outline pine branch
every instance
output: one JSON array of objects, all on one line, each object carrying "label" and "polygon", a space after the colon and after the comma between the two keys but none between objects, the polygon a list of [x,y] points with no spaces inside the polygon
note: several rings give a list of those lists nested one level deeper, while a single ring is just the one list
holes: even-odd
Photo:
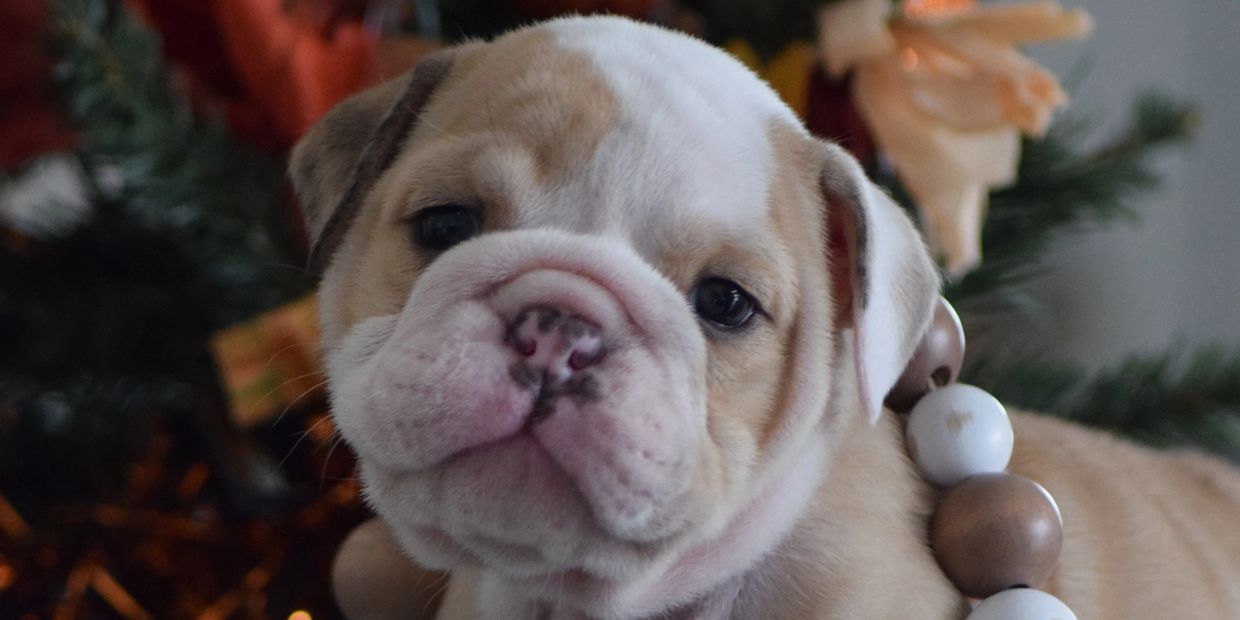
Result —
[{"label": "pine branch", "polygon": [[1135,356],[1112,368],[1091,377],[1077,365],[1031,358],[1002,360],[994,358],[974,364],[964,372],[964,381],[983,387],[1011,406],[1048,413],[1084,424],[1113,431],[1156,447],[1198,447],[1240,462],[1240,349],[1228,351],[1214,346],[1191,353],[1176,350],[1158,355]]},{"label": "pine branch", "polygon": [[150,414],[153,407],[175,410],[192,401],[193,395],[185,383],[164,376],[106,375],[96,372],[84,372],[47,379],[26,375],[0,376],[0,452],[0,485],[12,499],[87,496],[100,489],[115,487],[123,477],[119,475],[135,454],[143,448],[159,418]]},{"label": "pine branch", "polygon": [[237,144],[221,120],[196,114],[174,86],[157,38],[115,0],[53,0],[50,39],[66,118],[78,127],[80,139],[75,154],[86,173],[91,195],[91,218],[71,229],[12,244],[0,237],[0,485],[37,495],[68,491],[101,491],[122,478],[123,467],[158,423],[186,419],[217,401],[215,368],[205,345],[213,332],[308,292],[310,284],[278,208],[283,178],[282,163]]},{"label": "pine branch", "polygon": [[60,60],[56,72],[68,119],[80,128],[82,139],[77,154],[94,186],[99,212],[115,211],[117,216],[150,233],[172,241],[192,267],[192,277],[210,328],[216,329],[247,318],[309,290],[288,224],[281,219],[278,207],[283,180],[282,163],[236,143],[220,118],[196,115],[173,84],[156,36],[118,3],[96,0],[61,0],[53,4],[52,44]]},{"label": "pine branch", "polygon": [[1031,278],[1041,272],[1040,256],[1061,236],[1121,220],[1135,221],[1138,216],[1128,202],[1137,192],[1151,188],[1159,180],[1147,158],[1156,150],[1188,141],[1198,123],[1194,108],[1159,94],[1146,94],[1135,103],[1129,126],[1113,139],[1093,151],[1083,151],[1082,146],[1089,134],[1087,118],[1069,118],[1056,123],[1042,140],[1025,140],[1016,185],[991,194],[989,212],[982,236],[984,259],[980,268],[947,287],[947,296],[962,307],[986,297],[1018,295]]},{"label": "pine branch", "polygon": [[1066,412],[1068,417],[1088,424],[1110,428],[1156,446],[1196,445],[1240,460],[1240,351],[1228,352],[1218,348],[1209,348],[1190,355],[1175,352],[1160,356],[1133,358],[1095,378],[1091,387]]},{"label": "pine branch", "polygon": [[982,387],[1008,405],[1016,408],[1061,415],[1070,408],[1070,401],[1084,389],[1089,380],[1088,373],[1082,368],[1074,364],[1054,361],[1031,355],[1019,357],[1012,355],[1000,355],[980,356],[969,356],[960,376],[962,382]]}]

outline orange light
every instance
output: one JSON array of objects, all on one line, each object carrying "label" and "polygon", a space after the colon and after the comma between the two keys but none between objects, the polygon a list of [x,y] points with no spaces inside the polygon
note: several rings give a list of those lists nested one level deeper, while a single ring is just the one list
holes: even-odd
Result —
[{"label": "orange light", "polygon": [[311,614],[303,610],[293,611],[288,617],[288,620],[312,620]]},{"label": "orange light", "polygon": [[905,0],[903,8],[904,15],[909,18],[929,18],[946,16],[972,8],[976,4],[976,0]]},{"label": "orange light", "polygon": [[0,591],[3,591],[12,585],[15,580],[15,571],[10,567],[6,565],[0,565]]}]

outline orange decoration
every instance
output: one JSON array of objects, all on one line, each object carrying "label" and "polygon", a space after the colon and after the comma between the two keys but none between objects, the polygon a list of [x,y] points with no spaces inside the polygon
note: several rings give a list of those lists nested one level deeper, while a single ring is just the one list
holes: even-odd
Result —
[{"label": "orange decoration", "polygon": [[971,9],[976,4],[976,0],[906,0],[903,4],[904,17],[924,19],[945,16]]},{"label": "orange decoration", "polygon": [[0,494],[0,533],[2,533],[14,541],[22,541],[30,537],[31,533],[30,527],[13,506]]},{"label": "orange decoration", "polygon": [[275,152],[289,148],[314,122],[339,101],[379,80],[378,42],[358,20],[338,20],[327,25],[306,11],[290,9],[287,0],[127,0],[127,4],[163,34],[166,54],[188,72],[193,91],[224,108],[234,129]]},{"label": "orange decoration", "polygon": [[91,579],[91,586],[119,615],[127,620],[153,620],[153,616],[142,607],[131,594],[122,587],[109,572],[100,567],[94,570]]},{"label": "orange decoration", "polygon": [[233,326],[214,334],[210,346],[228,395],[233,420],[242,428],[250,428],[267,421],[296,405],[320,397],[324,383],[318,349],[317,305],[313,297],[307,298],[276,308],[246,323]]},{"label": "orange decoration", "polygon": [[819,12],[819,51],[823,64],[834,77],[854,76],[853,100],[919,210],[927,239],[951,276],[960,276],[977,266],[981,259],[980,234],[989,190],[1008,184],[1015,178],[1021,134],[1037,137],[1045,132],[1054,111],[1068,100],[1055,76],[1019,52],[1022,44],[1084,36],[1093,24],[1085,11],[1065,9],[1052,0],[984,5],[971,0],[907,0],[897,15],[890,0],[845,0],[824,6]]}]

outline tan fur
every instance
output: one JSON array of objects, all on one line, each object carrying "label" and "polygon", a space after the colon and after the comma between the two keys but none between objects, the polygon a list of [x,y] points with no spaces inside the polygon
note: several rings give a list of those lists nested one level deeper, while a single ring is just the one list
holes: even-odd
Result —
[{"label": "tan fur", "polygon": [[[441,91],[429,104],[413,140],[374,187],[323,285],[326,345],[363,319],[399,312],[416,278],[432,259],[411,248],[405,221],[413,210],[434,202],[486,203],[488,231],[520,226],[538,206],[522,200],[535,187],[565,182],[616,122],[617,104],[586,60],[554,48],[543,34],[531,31],[463,51]],[[1066,526],[1061,566],[1047,586],[1085,618],[1228,618],[1240,612],[1240,475],[1222,463],[1196,455],[1156,454],[1062,422],[1020,414],[1013,416],[1017,443],[1010,469],[1039,481],[1058,499]],[[900,420],[888,412],[872,427],[858,411],[844,410],[827,415],[831,467],[808,510],[785,541],[748,574],[732,618],[963,618],[969,606],[937,568],[927,545],[927,526],[937,492],[918,476],[908,459]],[[687,215],[653,237],[633,240],[641,255],[683,291],[711,268],[744,275],[747,286],[764,291],[772,320],[741,341],[724,336],[709,340],[708,381],[711,437],[731,460],[750,462],[762,456],[791,389],[794,340],[804,298],[829,299],[827,278],[805,280],[799,273],[823,274],[828,268],[820,164],[814,143],[791,128],[777,125],[769,129],[777,153],[765,224],[737,237]],[[474,576],[456,575],[440,614],[444,618],[470,618]],[[845,372],[836,372],[831,399],[837,405],[855,401]],[[831,336],[838,350],[816,352],[836,360],[847,353],[840,328]],[[711,483],[735,491],[742,479]]]},{"label": "tan fur", "polygon": [[[505,229],[517,224],[511,201],[522,194],[522,183],[557,183],[573,164],[589,154],[614,122],[617,105],[583,58],[555,49],[545,34],[530,30],[485,46],[464,48],[440,92],[423,113],[425,120],[410,141],[415,146],[404,153],[377,184],[349,236],[369,240],[362,246],[347,244],[337,259],[359,277],[341,285],[337,333],[343,333],[357,321],[397,311],[427,259],[411,250],[402,220],[425,202],[487,203],[486,229]],[[455,143],[465,135],[475,134],[478,127],[487,128],[486,149],[462,149]],[[541,59],[536,65],[523,61],[531,56]],[[385,87],[389,102],[396,90]],[[419,183],[423,179],[435,179],[433,184]],[[555,139],[570,134],[572,141]]]},{"label": "tan fur", "polygon": [[1059,567],[1047,587],[1068,603],[1081,618],[1236,618],[1240,611],[1240,474],[1221,461],[1195,453],[1154,453],[1100,433],[1041,416],[1021,415],[1013,417],[1017,441],[1010,469],[1040,482],[1057,500],[1064,520],[1065,538]]},{"label": "tan fur", "polygon": [[[1016,446],[1010,470],[1041,482],[1057,500],[1065,521],[1065,540],[1058,570],[1043,588],[1061,598],[1083,619],[1233,619],[1240,608],[1240,542],[1240,479],[1233,468],[1215,459],[1192,453],[1158,453],[1122,442],[1104,434],[1041,416],[1014,412]],[[801,527],[758,570],[767,575],[747,594],[750,604],[736,611],[735,618],[825,619],[964,618],[968,606],[932,560],[925,533],[936,491],[917,476],[903,450],[899,418],[889,414],[874,428],[857,419],[849,428],[836,465]],[[469,584],[454,582],[444,609],[468,607]],[[469,618],[469,614],[441,618]]]},{"label": "tan fur", "polygon": [[[1058,570],[1043,588],[1061,598],[1083,619],[1235,618],[1240,608],[1240,475],[1223,462],[1194,453],[1157,453],[1066,422],[1024,413],[1012,413],[1017,444],[1009,470],[1039,481],[1055,497],[1063,514],[1065,538]],[[772,618],[959,618],[965,615],[960,598],[930,558],[925,534],[936,491],[917,477],[903,450],[899,419],[888,414],[876,428],[854,423],[847,433],[833,471],[805,525],[778,552],[769,569],[796,581],[791,590],[777,582],[760,594],[758,608],[773,610]],[[801,594],[788,601],[789,590]]]},{"label": "tan fur", "polygon": [[307,233],[314,238],[321,236],[328,219],[344,193],[355,170],[358,155],[362,152],[385,111],[397,98],[404,87],[402,80],[392,80],[348,99],[332,110],[330,121],[318,124],[298,145],[291,155],[289,167],[303,204]]},{"label": "tan fur", "polygon": [[[436,119],[430,133],[451,136],[477,131],[479,127],[488,128],[498,137],[515,139],[533,156],[538,180],[547,183],[563,182],[562,175],[593,152],[598,143],[615,122],[618,105],[587,59],[555,48],[547,33],[528,29],[505,37],[462,59],[456,73],[461,78],[449,87],[427,112]],[[563,136],[573,136],[573,140],[563,140]]]}]

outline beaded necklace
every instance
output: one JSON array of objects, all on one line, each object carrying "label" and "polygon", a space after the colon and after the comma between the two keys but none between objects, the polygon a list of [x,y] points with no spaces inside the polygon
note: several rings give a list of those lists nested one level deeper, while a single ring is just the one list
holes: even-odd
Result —
[{"label": "beaded necklace", "polygon": [[1071,609],[1053,595],[1037,590],[1053,572],[1062,544],[1062,519],[1054,498],[1039,484],[1022,476],[1005,471],[1013,449],[1013,429],[1005,409],[999,401],[980,388],[955,382],[963,360],[965,339],[958,315],[945,299],[940,298],[930,325],[908,366],[887,398],[886,405],[898,413],[908,413],[905,435],[910,456],[925,479],[944,489],[931,522],[930,543],[937,562],[950,581],[969,598],[980,599],[967,620],[1077,620]]}]

